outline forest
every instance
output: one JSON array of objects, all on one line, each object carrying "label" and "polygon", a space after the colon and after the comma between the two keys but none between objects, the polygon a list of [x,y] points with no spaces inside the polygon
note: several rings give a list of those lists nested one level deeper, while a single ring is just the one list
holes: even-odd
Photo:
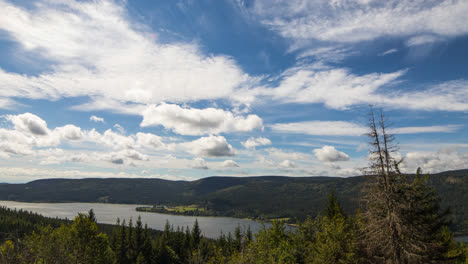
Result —
[{"label": "forest", "polygon": [[[49,218],[23,211],[0,208],[0,231],[2,235],[0,249],[0,263],[219,263],[386,263],[373,261],[376,255],[367,251],[366,243],[363,239],[365,214],[348,215],[344,213],[340,206],[335,194],[331,191],[325,209],[317,218],[309,218],[299,223],[296,229],[288,229],[284,222],[274,221],[270,228],[264,228],[256,234],[238,227],[233,234],[223,234],[217,239],[204,238],[197,222],[191,227],[175,228],[167,222],[163,232],[151,230],[138,219],[134,223],[117,220],[116,225],[99,225],[92,210],[86,214],[80,214],[72,221]],[[468,263],[468,247],[461,243],[456,243],[448,228],[441,226],[433,226],[437,232],[423,239],[431,247],[418,252],[423,258],[417,261],[395,262],[388,263]],[[429,255],[429,250],[438,249]]]},{"label": "forest", "polygon": [[[309,216],[315,217],[323,211],[328,193],[333,189],[340,201],[344,211],[349,214],[353,214],[357,208],[362,207],[365,183],[369,181],[369,176],[359,176],[346,178],[330,177],[297,177],[266,176],[262,177],[211,177],[191,182],[181,181],[169,181],[157,179],[53,179],[39,180],[24,184],[0,184],[0,200],[10,200],[28,202],[99,202],[137,204],[179,206],[188,206],[195,205],[205,210],[196,212],[186,212],[187,215],[225,216],[263,220],[290,218],[289,223],[296,223],[296,218],[302,222]],[[428,175],[428,185],[434,187],[441,200],[441,207],[450,208],[452,220],[450,227],[457,235],[468,235],[468,207],[464,203],[468,198],[468,170],[450,171]],[[416,176],[412,173],[409,177]]]}]

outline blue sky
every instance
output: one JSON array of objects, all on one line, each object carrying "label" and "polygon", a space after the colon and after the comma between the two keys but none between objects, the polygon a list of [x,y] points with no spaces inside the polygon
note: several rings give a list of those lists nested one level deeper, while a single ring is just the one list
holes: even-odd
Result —
[{"label": "blue sky", "polygon": [[14,1],[0,0],[0,162],[0,182],[24,182],[41,178],[142,177],[188,180],[217,175],[355,176],[367,165],[366,129],[368,104],[383,109],[393,124],[392,130],[400,145],[398,156],[404,158],[403,171],[412,172],[418,167],[429,172],[468,168],[468,48],[468,1],[380,1],[366,0],[302,1],[298,0],[176,1],[72,1],[65,0]]}]

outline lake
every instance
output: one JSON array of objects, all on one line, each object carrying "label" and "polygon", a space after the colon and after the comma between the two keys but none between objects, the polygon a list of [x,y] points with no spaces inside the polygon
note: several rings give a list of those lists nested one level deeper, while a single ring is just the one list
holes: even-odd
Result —
[{"label": "lake", "polygon": [[[133,218],[134,224],[139,215],[141,217],[143,224],[148,224],[148,227],[159,230],[163,230],[167,219],[174,228],[178,226],[183,227],[189,226],[191,228],[197,218],[202,232],[206,237],[215,238],[219,236],[221,231],[225,234],[234,232],[235,228],[240,225],[241,229],[247,229],[249,225],[254,234],[263,227],[260,222],[235,218],[225,217],[201,217],[183,216],[143,212],[134,211],[136,207],[145,205],[113,204],[91,203],[29,203],[9,201],[0,201],[0,206],[5,206],[11,208],[15,208],[35,212],[48,217],[55,217],[72,219],[80,212],[84,213],[92,209],[94,210],[98,223],[115,224],[117,219],[125,219],[128,224],[129,218]],[[264,224],[269,228],[270,224]]]}]

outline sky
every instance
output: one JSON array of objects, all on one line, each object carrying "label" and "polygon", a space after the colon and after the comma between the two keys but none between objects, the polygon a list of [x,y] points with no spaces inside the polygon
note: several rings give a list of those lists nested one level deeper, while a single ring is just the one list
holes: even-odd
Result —
[{"label": "sky", "polygon": [[468,168],[468,1],[340,0],[236,0],[226,1],[212,0],[136,1],[112,0],[77,1],[67,0],[0,0],[0,177],[0,182],[24,182],[44,178],[126,177],[133,178],[159,178],[173,180],[194,180],[211,176],[250,176],[265,175],[349,177],[359,175],[368,164],[367,128],[369,104],[385,112],[400,148],[396,156],[403,158],[402,171],[413,172],[419,167],[428,173]]}]

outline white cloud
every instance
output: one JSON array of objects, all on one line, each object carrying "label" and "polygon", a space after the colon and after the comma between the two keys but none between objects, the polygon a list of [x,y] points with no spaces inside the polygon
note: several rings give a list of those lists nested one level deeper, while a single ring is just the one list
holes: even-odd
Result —
[{"label": "white cloud", "polygon": [[280,167],[287,168],[296,168],[296,164],[293,162],[289,160],[286,160],[282,161],[279,165]]},{"label": "white cloud", "polygon": [[131,149],[128,149],[117,152],[114,152],[106,153],[99,155],[98,154],[98,159],[108,161],[114,164],[122,165],[123,164],[131,164],[132,161],[147,161],[149,160],[148,156],[145,155],[135,150]]},{"label": "white cloud", "polygon": [[314,153],[317,158],[318,159],[323,162],[329,162],[346,161],[350,159],[350,157],[345,153],[337,150],[332,146],[323,146],[322,148],[313,150]]},{"label": "white cloud", "polygon": [[90,138],[91,140],[115,149],[131,149],[135,147],[135,139],[131,137],[125,136],[121,134],[115,132],[110,129],[107,129],[102,135],[97,132],[96,133],[93,129],[90,134]]},{"label": "white cloud", "polygon": [[0,109],[10,109],[15,108],[13,107],[19,104],[13,100],[9,98],[1,98],[0,96]]},{"label": "white cloud", "polygon": [[191,142],[181,143],[181,146],[188,152],[192,154],[198,156],[211,157],[234,156],[236,151],[233,148],[223,136],[216,136],[210,135],[212,136],[204,137],[200,138]]},{"label": "white cloud", "polygon": [[84,136],[83,131],[82,133],[81,128],[70,124],[62,127],[58,127],[52,132],[59,134],[61,138],[68,140],[79,140],[83,138]]},{"label": "white cloud", "polygon": [[387,96],[380,96],[380,99],[375,102],[388,108],[397,109],[406,109],[425,110],[432,111],[436,110],[445,111],[468,111],[468,93],[466,92],[468,89],[468,81],[464,80],[457,80],[455,81],[450,81],[434,85],[429,85],[427,89],[408,92],[395,92]]},{"label": "white cloud", "polygon": [[269,148],[264,150],[268,153],[268,157],[272,159],[277,161],[284,160],[286,160],[307,161],[311,159],[310,155],[302,152],[299,152],[285,151],[281,149],[273,148]]},{"label": "white cloud", "polygon": [[0,167],[0,173],[3,175],[3,179],[9,182],[25,182],[33,180],[48,178],[143,178],[157,178],[173,180],[194,180],[192,178],[181,176],[170,175],[148,174],[142,175],[123,172],[98,171],[78,170],[69,170],[51,169],[31,167]]},{"label": "white cloud", "polygon": [[93,114],[90,118],[90,121],[96,122],[99,123],[99,122],[104,123],[104,118],[98,117],[94,115]]},{"label": "white cloud", "polygon": [[433,35],[419,35],[421,36],[416,36],[409,39],[406,43],[407,46],[417,46],[437,42],[441,40],[441,38]]},{"label": "white cloud", "polygon": [[121,134],[125,134],[126,132],[125,128],[124,128],[119,124],[114,124],[113,128],[114,128]]},{"label": "white cloud", "polygon": [[380,54],[380,56],[384,56],[398,52],[398,49],[394,48],[392,49],[386,50],[386,51]]},{"label": "white cloud", "polygon": [[226,160],[222,163],[222,167],[239,167],[239,164],[236,162],[232,160]]},{"label": "white cloud", "polygon": [[[25,9],[5,1],[0,1],[0,9],[4,11],[0,19],[0,30],[6,31],[6,36],[18,44],[22,51],[38,58],[46,58],[54,63],[52,68],[37,75],[18,74],[0,69],[0,98],[9,97],[55,100],[66,97],[88,96],[94,100],[116,101],[122,103],[130,102],[144,104],[166,101],[177,102],[184,102],[208,99],[226,98],[236,90],[241,88],[253,81],[251,77],[243,72],[231,57],[219,55],[204,55],[195,44],[174,43],[170,44],[160,42],[148,28],[134,21],[129,21],[129,17],[124,8],[113,1],[41,1],[31,9]],[[97,106],[93,101],[89,106]]]},{"label": "white cloud", "polygon": [[161,125],[181,135],[197,135],[214,134],[234,132],[247,132],[259,128],[263,128],[262,119],[255,115],[241,116],[235,115],[231,112],[220,109],[210,108],[203,109],[187,108],[183,108],[174,104],[163,104],[149,106],[143,113],[143,120],[141,124],[142,127]]},{"label": "white cloud", "polygon": [[196,169],[202,169],[204,170],[209,169],[207,164],[205,160],[201,158],[196,158],[192,161],[191,168]]},{"label": "white cloud", "polygon": [[461,151],[457,146],[453,146],[449,148],[442,148],[435,152],[409,152],[405,155],[402,166],[402,169],[409,173],[414,173],[418,167],[422,168],[423,172],[430,173],[435,173],[443,171],[461,169],[466,169],[468,166],[468,153]]},{"label": "white cloud", "polygon": [[468,3],[464,1],[413,1],[409,0],[369,1],[333,1],[323,0],[315,1],[293,0],[283,0],[277,1],[273,4],[267,0],[254,1],[253,7],[249,9],[253,16],[269,27],[277,31],[282,35],[297,42],[308,40],[317,40],[327,42],[352,43],[376,39],[382,37],[409,37],[415,35],[427,34],[450,37],[468,34],[468,25],[464,21],[468,12]]},{"label": "white cloud", "polygon": [[416,89],[403,88],[395,90],[395,85],[403,83],[401,78],[408,70],[402,70],[390,73],[373,73],[361,75],[352,74],[348,68],[332,68],[328,67],[318,68],[314,65],[301,65],[286,70],[279,76],[270,80],[269,84],[242,92],[243,96],[259,100],[273,99],[285,103],[321,103],[332,109],[344,110],[356,105],[366,105],[371,104],[391,109],[411,109],[432,111],[436,110],[445,111],[468,111],[468,105],[468,80],[456,80],[439,83],[422,84]]},{"label": "white cloud", "polygon": [[347,57],[358,54],[358,52],[354,51],[349,48],[345,48],[338,46],[325,46],[327,47],[322,47],[311,49],[306,50],[300,53],[297,57],[297,59],[300,59],[308,57],[314,57],[318,60],[324,62],[339,62],[343,60]]},{"label": "white cloud", "polygon": [[306,122],[301,122],[278,124],[271,125],[271,127],[274,131],[282,133],[295,133],[313,135],[345,136],[360,136],[364,135],[368,131],[367,127],[359,125],[354,123],[343,121],[304,121]]},{"label": "white cloud", "polygon": [[[293,133],[324,136],[361,136],[368,132],[368,127],[354,123],[345,121],[303,121],[305,122],[285,123],[281,123],[270,125],[273,131],[281,133]],[[447,133],[454,132],[461,128],[461,125],[445,125],[443,126],[431,126],[409,127],[401,127],[389,129],[388,133],[397,134],[408,134],[431,133]]]},{"label": "white cloud", "polygon": [[346,109],[353,105],[360,104],[366,104],[370,102],[377,103],[381,100],[377,90],[384,86],[393,84],[406,71],[399,71],[391,73],[372,73],[359,76],[351,73],[348,69],[341,68],[320,70],[312,69],[305,67],[296,67],[287,70],[281,75],[281,79],[278,86],[271,88],[263,88],[258,90],[261,95],[270,96],[274,99],[293,103],[323,103],[326,107],[334,109]]},{"label": "white cloud", "polygon": [[256,148],[254,147],[270,145],[273,143],[267,138],[261,137],[256,138],[250,137],[247,141],[240,143],[246,148]]},{"label": "white cloud", "polygon": [[389,129],[389,132],[395,134],[409,134],[430,133],[449,133],[454,132],[458,130],[463,126],[460,125],[447,125],[443,126],[433,126],[413,127],[405,127]]},{"label": "white cloud", "polygon": [[144,147],[150,147],[156,149],[163,148],[166,146],[165,145],[162,140],[162,138],[156,135],[149,133],[143,133],[139,132],[136,134],[137,142],[137,143]]},{"label": "white cloud", "polygon": [[30,113],[23,113],[25,114],[15,115],[7,115],[6,118],[12,122],[17,130],[25,132],[28,132],[34,135],[46,135],[50,133],[50,132],[45,121],[39,117]]}]

